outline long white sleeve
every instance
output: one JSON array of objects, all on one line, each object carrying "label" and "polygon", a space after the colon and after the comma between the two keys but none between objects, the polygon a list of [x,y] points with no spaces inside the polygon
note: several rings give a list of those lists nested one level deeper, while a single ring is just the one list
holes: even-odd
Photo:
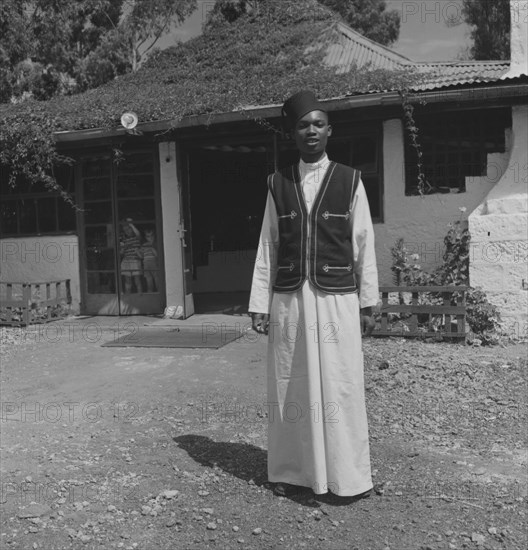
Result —
[{"label": "long white sleeve", "polygon": [[249,305],[249,311],[256,313],[269,313],[271,304],[272,294],[272,288],[276,274],[277,254],[279,241],[278,232],[278,220],[275,203],[270,192],[268,194],[254,270]]},{"label": "long white sleeve", "polygon": [[378,275],[376,261],[374,232],[366,193],[362,181],[360,180],[353,202],[351,210],[352,232],[352,241],[354,257],[354,269],[359,289],[360,308],[374,306],[379,302]]}]

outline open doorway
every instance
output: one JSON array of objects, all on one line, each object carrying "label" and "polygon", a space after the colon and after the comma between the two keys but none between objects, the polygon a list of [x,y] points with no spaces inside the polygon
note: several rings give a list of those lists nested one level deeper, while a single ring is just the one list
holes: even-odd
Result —
[{"label": "open doorway", "polygon": [[[275,165],[282,167],[298,162],[299,155],[293,140],[277,138],[275,146],[272,141],[231,140],[214,143],[204,141],[187,147],[191,242],[192,290],[196,313],[247,313],[252,277],[267,194],[267,175],[275,171]],[[331,159],[360,169],[370,205],[373,221],[382,221],[381,133],[377,123],[370,123],[352,128],[342,125],[328,144],[328,155]]]},{"label": "open doorway", "polygon": [[200,144],[188,150],[189,168],[189,184],[192,237],[192,288],[196,313],[219,313],[242,314],[247,312],[251,282],[267,192],[267,174],[273,171],[273,146],[269,143],[245,143]]}]

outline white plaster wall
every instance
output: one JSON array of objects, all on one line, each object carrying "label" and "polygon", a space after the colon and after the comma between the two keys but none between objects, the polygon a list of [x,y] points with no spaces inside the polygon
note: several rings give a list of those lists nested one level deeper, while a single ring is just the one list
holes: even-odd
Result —
[{"label": "white plaster wall", "polygon": [[80,310],[80,303],[81,299],[80,290],[79,255],[78,237],[74,235],[51,236],[18,238],[5,238],[0,240],[0,281],[17,283],[28,282],[45,282],[70,279],[72,302],[72,312],[77,314]]},{"label": "white plaster wall", "polygon": [[470,259],[470,279],[472,286],[480,286],[485,290],[490,301],[499,307],[504,324],[503,328],[504,332],[516,337],[528,337],[528,105],[512,107],[513,141],[508,166],[503,170],[500,180],[469,217],[469,227],[472,237],[472,253]]},{"label": "white plaster wall", "polygon": [[[466,193],[437,194],[425,196],[405,196],[404,129],[400,119],[384,121],[383,130],[384,201],[384,223],[374,224],[380,286],[393,284],[391,267],[392,263],[391,248],[398,238],[403,238],[409,252],[419,254],[421,266],[429,271],[442,262],[443,240],[448,230],[448,224],[459,220],[466,221],[470,212],[477,207],[500,178],[508,163],[510,143],[510,131],[506,135],[506,153],[489,155],[487,176],[466,178]],[[461,212],[460,208],[465,208],[466,212]]]}]

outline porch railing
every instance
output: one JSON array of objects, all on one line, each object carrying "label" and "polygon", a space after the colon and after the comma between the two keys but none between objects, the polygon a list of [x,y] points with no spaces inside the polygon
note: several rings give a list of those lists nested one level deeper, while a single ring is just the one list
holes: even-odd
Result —
[{"label": "porch railing", "polygon": [[26,326],[32,324],[45,323],[65,317],[69,313],[72,300],[70,288],[70,279],[64,280],[35,283],[23,282],[0,282],[0,325],[17,326]]},{"label": "porch railing", "polygon": [[[396,286],[388,286],[379,288],[382,297],[381,312],[381,324],[373,331],[373,336],[433,337],[463,339],[466,335],[466,294],[467,286],[414,286],[410,287]],[[410,296],[410,300],[405,304],[405,295]],[[434,301],[441,302],[436,304],[424,303]]]}]

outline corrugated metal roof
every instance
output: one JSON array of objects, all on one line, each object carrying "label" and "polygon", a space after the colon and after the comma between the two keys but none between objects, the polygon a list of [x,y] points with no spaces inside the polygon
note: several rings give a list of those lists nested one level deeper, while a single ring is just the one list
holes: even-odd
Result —
[{"label": "corrugated metal roof", "polygon": [[429,73],[425,81],[414,89],[419,90],[429,90],[456,85],[498,81],[508,72],[510,65],[509,61],[480,61],[416,62],[359,34],[341,21],[323,41],[320,46],[326,48],[326,56],[324,61],[328,66],[336,67],[338,73],[345,73],[350,72],[355,68],[367,65],[372,69],[387,69],[392,70],[413,68],[421,73]]},{"label": "corrugated metal roof", "polygon": [[397,69],[414,63],[404,56],[361,35],[340,21],[333,30],[323,40],[327,48],[326,56],[324,62],[329,66],[336,66],[338,73],[350,72],[353,68],[368,65],[374,69]]},{"label": "corrugated metal roof", "polygon": [[428,90],[456,85],[492,82],[500,80],[502,76],[508,72],[511,63],[505,61],[474,61],[470,62],[445,62],[423,63],[413,63],[419,72],[425,72],[429,73],[425,82],[416,88],[423,90]]}]

